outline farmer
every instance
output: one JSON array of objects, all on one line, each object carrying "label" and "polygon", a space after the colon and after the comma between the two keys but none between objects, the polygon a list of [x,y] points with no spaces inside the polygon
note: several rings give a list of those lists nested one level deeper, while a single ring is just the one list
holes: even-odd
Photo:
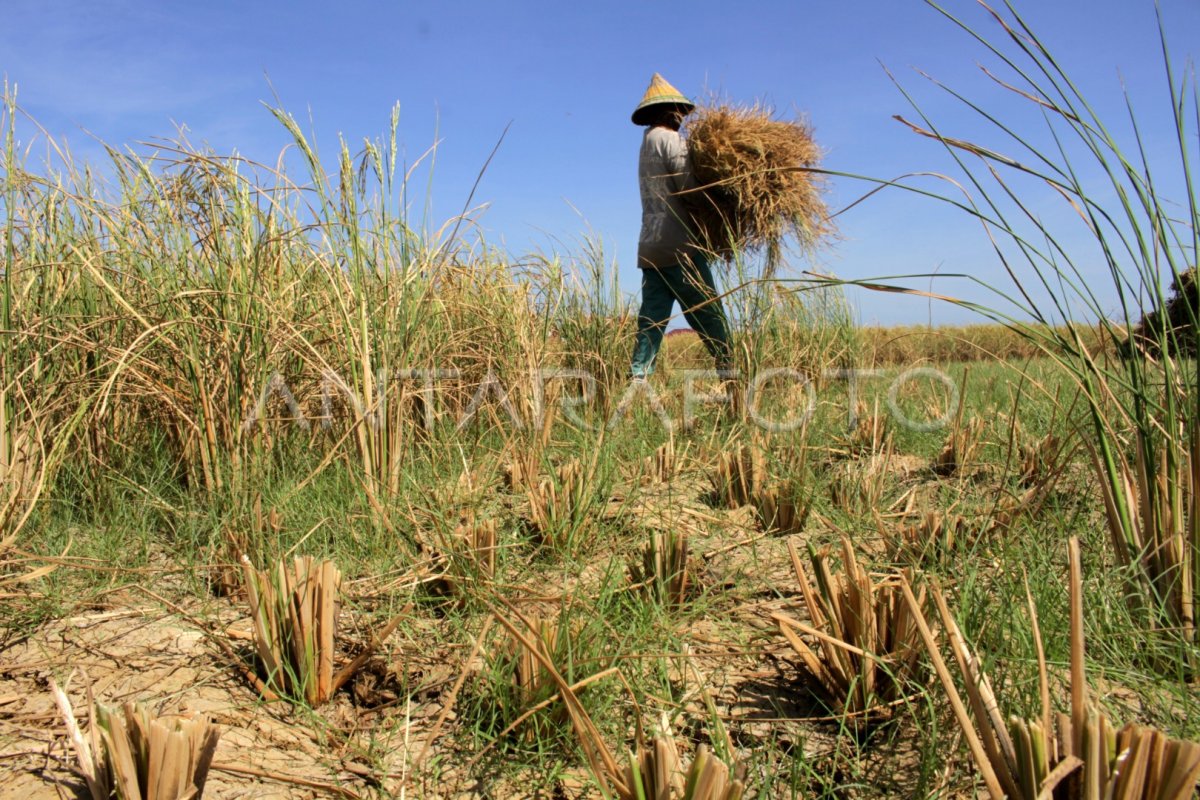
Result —
[{"label": "farmer", "polygon": [[675,301],[679,302],[688,323],[699,336],[714,359],[720,378],[733,378],[733,359],[725,315],[716,291],[708,260],[691,230],[688,205],[691,201],[687,190],[696,188],[685,141],[679,131],[683,119],[695,106],[656,72],[644,96],[632,115],[632,123],[646,127],[640,153],[638,170],[642,208],[642,224],[639,238],[637,263],[642,272],[642,298],[630,373],[633,380],[642,382],[651,374]]}]

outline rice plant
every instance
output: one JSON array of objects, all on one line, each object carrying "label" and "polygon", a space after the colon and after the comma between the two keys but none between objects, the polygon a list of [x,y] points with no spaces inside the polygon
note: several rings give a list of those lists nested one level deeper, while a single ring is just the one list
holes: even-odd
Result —
[{"label": "rice plant", "polygon": [[[539,652],[546,657],[552,659],[559,649],[559,625],[557,620],[538,617],[531,617],[535,649],[531,649],[513,636],[507,641],[506,654],[511,666],[511,677],[513,694],[519,709],[523,711],[531,708],[554,693],[552,677],[537,656]],[[560,725],[567,723],[566,708],[560,707],[555,710],[554,721]],[[536,735],[536,729],[531,725],[522,732],[527,741],[533,741]]]},{"label": "rice plant", "polygon": [[490,747],[513,739],[540,752],[581,747],[592,765],[600,761],[615,767],[616,763],[591,717],[607,706],[607,695],[600,683],[617,672],[606,664],[603,656],[606,634],[600,632],[601,621],[566,604],[554,614],[520,612],[516,606],[501,600],[502,607],[492,609],[493,617],[507,633],[489,647],[485,668],[477,677],[468,712],[491,739]]},{"label": "rice plant", "polygon": [[634,311],[621,295],[616,262],[607,255],[601,241],[593,236],[583,240],[581,255],[565,266],[553,262],[555,269],[550,285],[561,289],[560,299],[555,308],[555,329],[561,339],[563,375],[574,376],[565,380],[578,394],[574,396],[585,409],[593,408],[604,414],[609,414],[624,377],[631,348],[630,338],[635,329]]},{"label": "rice plant", "polygon": [[398,625],[404,614],[393,617],[360,651],[355,657],[336,671],[338,617],[341,606],[341,572],[332,560],[318,561],[310,556],[296,557],[290,566],[282,560],[265,572],[254,568],[246,556],[242,560],[245,589],[252,621],[256,656],[262,679],[259,689],[268,697],[280,696],[315,707],[326,702],[355,675]]},{"label": "rice plant", "polygon": [[811,498],[792,480],[762,490],[755,499],[757,516],[762,529],[778,535],[787,536],[802,532],[807,521],[812,504]]},{"label": "rice plant", "polygon": [[266,573],[254,569],[248,557],[242,556],[244,582],[252,617],[256,652],[267,685],[283,696],[295,698],[315,707],[327,701],[340,685],[334,682],[335,642],[340,604],[341,573],[334,562],[327,560],[318,562],[311,557],[297,557],[289,567],[283,560]]},{"label": "rice plant", "polygon": [[657,448],[654,453],[645,460],[644,474],[651,481],[655,483],[668,483],[677,474],[679,458],[676,451],[675,440],[672,438]]},{"label": "rice plant", "polygon": [[706,745],[700,745],[696,750],[693,760],[685,769],[680,759],[674,738],[668,735],[655,736],[649,744],[639,744],[636,753],[630,753],[626,774],[625,785],[632,788],[632,794],[619,796],[624,800],[740,800],[745,791],[746,767],[741,763],[732,769]]},{"label": "rice plant", "polygon": [[456,537],[462,544],[468,561],[471,565],[477,579],[487,582],[496,576],[497,520],[492,519],[461,525],[456,529]]},{"label": "rice plant", "polygon": [[598,493],[596,472],[592,471],[595,461],[586,464],[581,460],[573,459],[558,467],[552,475],[525,489],[529,512],[529,523],[537,539],[545,546],[557,552],[574,553],[583,545],[587,534],[596,521],[594,506]]},{"label": "rice plant", "polygon": [[438,531],[431,547],[434,568],[441,571],[440,579],[435,585],[439,591],[455,596],[459,603],[463,603],[490,584],[496,578],[498,521],[494,518],[479,520],[472,511],[464,515],[451,531]]},{"label": "rice plant", "polygon": [[892,448],[893,438],[888,415],[881,414],[877,404],[869,410],[865,403],[859,402],[855,408],[854,425],[845,440],[846,450],[853,454],[868,454],[873,455],[887,452]]},{"label": "rice plant", "polygon": [[[1188,646],[1196,643],[1196,588],[1200,573],[1200,435],[1200,426],[1189,423],[1186,431],[1182,419],[1176,419],[1175,436],[1164,436],[1157,431],[1147,435],[1159,439],[1156,445],[1147,445],[1139,432],[1134,465],[1116,464],[1116,482],[1100,482],[1109,535],[1118,562],[1127,570],[1130,604],[1151,628],[1182,639]],[[1098,475],[1108,476],[1103,454],[1093,449],[1093,465]],[[1183,652],[1193,670],[1199,666],[1196,653]]]},{"label": "rice plant", "polygon": [[878,455],[861,461],[847,461],[836,464],[828,488],[831,501],[835,507],[854,517],[869,517],[882,507],[884,497],[891,487],[890,457],[883,455]]},{"label": "rice plant", "polygon": [[984,421],[975,416],[965,421],[956,420],[943,447],[934,459],[932,465],[933,472],[941,476],[949,476],[961,473],[971,466],[978,463],[979,453],[982,443],[982,434],[985,428]]},{"label": "rice plant", "polygon": [[1055,480],[1061,472],[1065,461],[1065,448],[1061,436],[1052,433],[1048,433],[1035,442],[1022,442],[1018,444],[1019,468],[1019,480],[1022,485],[1028,487],[1045,485]]},{"label": "rice plant", "polygon": [[[518,493],[537,487],[538,479],[552,438],[555,415],[549,410],[553,408],[556,392],[542,398],[541,416],[535,421],[538,423],[532,435],[524,437],[512,436],[509,441],[510,449],[507,459],[503,466],[504,485],[510,492]],[[556,391],[561,389],[555,385]]]}]

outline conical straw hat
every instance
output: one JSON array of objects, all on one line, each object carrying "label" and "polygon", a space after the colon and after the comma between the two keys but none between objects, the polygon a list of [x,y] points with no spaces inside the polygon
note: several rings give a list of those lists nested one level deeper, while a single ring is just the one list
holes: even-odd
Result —
[{"label": "conical straw hat", "polygon": [[648,123],[647,115],[643,111],[649,107],[664,104],[677,105],[683,107],[685,111],[691,111],[695,105],[659,74],[655,73],[641,101],[634,111],[631,118],[635,125],[644,125]]}]

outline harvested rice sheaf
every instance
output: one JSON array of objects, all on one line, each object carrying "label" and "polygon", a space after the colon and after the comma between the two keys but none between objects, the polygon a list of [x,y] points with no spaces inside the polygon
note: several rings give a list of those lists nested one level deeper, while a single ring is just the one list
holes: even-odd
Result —
[{"label": "harvested rice sheaf", "polygon": [[694,173],[700,186],[693,216],[703,241],[713,251],[728,256],[734,249],[754,251],[764,249],[777,254],[784,236],[792,235],[802,250],[813,251],[835,233],[823,197],[825,182],[822,175],[807,170],[818,166],[822,153],[807,122],[777,120],[765,106],[736,107],[724,104],[697,108],[688,124],[688,142]]}]

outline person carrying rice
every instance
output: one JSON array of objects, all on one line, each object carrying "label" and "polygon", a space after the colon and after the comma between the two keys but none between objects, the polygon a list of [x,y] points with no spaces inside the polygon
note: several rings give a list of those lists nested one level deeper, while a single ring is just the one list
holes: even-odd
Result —
[{"label": "person carrying rice", "polygon": [[675,301],[679,303],[689,325],[695,330],[714,359],[718,373],[724,379],[733,378],[733,355],[725,313],[714,284],[708,256],[693,231],[691,199],[697,186],[685,141],[679,131],[684,118],[695,106],[656,72],[642,99],[631,116],[634,124],[645,127],[638,166],[642,211],[637,263],[642,272],[641,303],[630,371],[630,379],[645,381],[652,372]]}]

